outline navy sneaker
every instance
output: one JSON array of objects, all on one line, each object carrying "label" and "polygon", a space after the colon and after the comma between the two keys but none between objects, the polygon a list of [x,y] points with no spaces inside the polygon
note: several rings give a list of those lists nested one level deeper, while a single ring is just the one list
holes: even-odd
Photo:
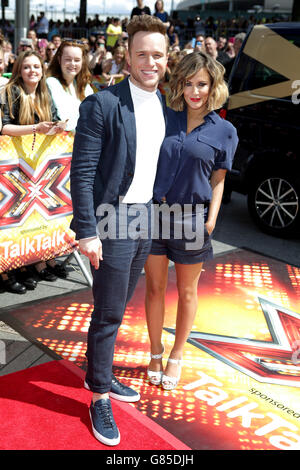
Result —
[{"label": "navy sneaker", "polygon": [[[112,382],[111,389],[109,393],[110,397],[124,402],[136,402],[140,400],[140,394],[131,388],[125,385],[118,381],[116,377],[112,374]],[[90,390],[90,388],[86,381],[84,383],[84,387],[88,390]]]},{"label": "navy sneaker", "polygon": [[112,376],[112,381],[111,390],[109,393],[110,397],[124,402],[136,402],[140,400],[140,394],[131,388],[125,385],[118,381],[118,380],[113,374]]},{"label": "navy sneaker", "polygon": [[117,446],[120,442],[120,434],[114,419],[112,412],[111,403],[109,398],[105,399],[99,399],[93,405],[93,402],[91,403],[89,411],[94,437],[102,443],[109,446]]}]

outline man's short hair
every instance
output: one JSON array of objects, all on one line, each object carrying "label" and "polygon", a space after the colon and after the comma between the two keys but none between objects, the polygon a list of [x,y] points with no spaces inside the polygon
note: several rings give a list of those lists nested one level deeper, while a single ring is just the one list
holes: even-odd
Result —
[{"label": "man's short hair", "polygon": [[165,36],[167,47],[167,51],[169,46],[169,41],[168,37],[166,33],[166,29],[163,23],[159,18],[144,14],[146,15],[135,15],[130,21],[127,26],[128,40],[128,49],[130,50],[133,38],[136,33],[141,31],[148,32],[158,32]]}]

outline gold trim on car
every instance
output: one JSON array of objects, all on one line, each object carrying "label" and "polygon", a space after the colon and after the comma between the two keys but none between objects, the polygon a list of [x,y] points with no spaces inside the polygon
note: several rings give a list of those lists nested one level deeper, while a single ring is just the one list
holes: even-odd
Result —
[{"label": "gold trim on car", "polygon": [[300,79],[300,49],[291,42],[284,38],[268,27],[263,25],[259,25],[254,27],[247,40],[243,52],[281,75],[287,78],[287,81],[234,94],[229,97],[228,106],[229,110],[244,106],[246,106],[276,98],[283,98],[292,95],[294,89],[292,86],[293,82]]}]

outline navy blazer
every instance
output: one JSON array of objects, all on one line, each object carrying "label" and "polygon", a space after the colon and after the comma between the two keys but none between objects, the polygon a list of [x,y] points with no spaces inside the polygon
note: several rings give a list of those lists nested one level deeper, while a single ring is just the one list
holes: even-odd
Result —
[{"label": "navy blazer", "polygon": [[[107,88],[86,98],[80,105],[80,116],[78,121],[75,135],[70,177],[71,185],[71,194],[73,206],[73,219],[71,223],[71,228],[76,234],[76,239],[88,238],[96,235],[96,212],[99,205],[105,203],[117,205],[120,196],[124,196],[128,190],[134,175],[136,156],[136,127],[133,102],[131,96],[128,77],[118,84]],[[157,93],[161,101],[165,117],[166,113],[165,103],[159,91]]]}]

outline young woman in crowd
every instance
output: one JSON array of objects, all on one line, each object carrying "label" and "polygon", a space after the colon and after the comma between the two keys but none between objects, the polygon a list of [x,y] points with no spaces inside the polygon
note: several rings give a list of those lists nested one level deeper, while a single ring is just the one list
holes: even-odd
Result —
[{"label": "young woman in crowd", "polygon": [[[2,105],[2,135],[16,136],[33,135],[33,148],[36,134],[46,134],[52,127],[57,134],[62,130],[52,123],[58,120],[57,113],[46,84],[45,71],[42,58],[37,51],[30,50],[22,53],[17,57],[13,68],[12,75],[5,87],[5,101]],[[26,293],[26,288],[33,289],[36,287],[36,282],[27,269],[23,268],[17,272],[12,272],[2,275],[2,279],[7,290],[17,293]],[[41,279],[52,281],[56,280],[56,276],[48,269],[45,262],[40,262],[35,265]]]},{"label": "young woman in crowd", "polygon": [[28,38],[32,40],[32,45],[34,50],[38,50],[39,49],[38,42],[38,38],[35,30],[30,28],[27,34],[27,38]]},{"label": "young woman in crowd", "polygon": [[155,9],[154,16],[158,17],[164,24],[167,29],[170,26],[169,17],[168,13],[164,10],[164,4],[163,0],[157,0],[154,7]]},{"label": "young woman in crowd", "polygon": [[56,49],[54,44],[53,42],[49,42],[45,50],[45,55],[44,64],[47,69],[51,61],[55,54]]},{"label": "young woman in crowd", "polygon": [[93,94],[93,90],[90,85],[91,79],[91,75],[88,65],[87,52],[85,46],[79,42],[71,40],[65,40],[60,45],[47,70],[47,84],[50,90],[60,121],[67,121],[66,130],[73,131],[75,130],[79,116],[79,107],[82,101],[89,95]]},{"label": "young woman in crowd", "polygon": [[[5,89],[6,101],[2,108],[3,114],[2,121],[3,119],[2,135],[19,136],[37,133],[46,134],[53,126],[53,122],[57,120],[57,113],[46,84],[45,72],[42,58],[38,52],[31,50],[20,54],[15,62],[11,77],[8,82]],[[56,132],[60,132],[59,127]]]},{"label": "young woman in crowd", "polygon": [[126,59],[125,55],[126,51],[125,47],[121,46],[117,46],[113,51],[113,57],[111,63],[111,68],[109,74],[112,79],[114,83],[118,80],[122,80],[125,76],[129,75]]},{"label": "young woman in crowd", "polygon": [[179,39],[177,33],[175,32],[175,28],[173,24],[172,24],[168,27],[167,31],[168,39],[169,37],[170,48],[173,49],[179,46]]},{"label": "young woman in crowd", "polygon": [[105,46],[105,40],[101,39],[98,39],[95,43],[95,50],[94,52],[89,54],[90,59],[89,60],[89,67],[92,73],[97,76],[97,75],[101,76],[103,71],[102,67],[103,63],[106,58],[107,52]]},{"label": "young woman in crowd", "polygon": [[[148,379],[155,385],[162,384],[163,389],[170,390],[175,388],[180,378],[183,350],[191,330],[197,310],[198,301],[197,288],[203,262],[212,258],[211,234],[215,226],[222,198],[226,171],[230,169],[238,141],[236,131],[232,124],[220,118],[214,110],[220,108],[228,98],[228,90],[223,78],[225,70],[223,66],[204,53],[192,53],[185,56],[175,67],[169,82],[170,86],[168,122],[165,140],[162,144],[154,190],[154,199],[159,204],[171,205],[177,204],[184,210],[186,204],[192,205],[192,210],[188,213],[184,213],[184,219],[180,219],[180,227],[183,231],[182,239],[176,239],[176,224],[179,220],[171,216],[170,235],[169,239],[164,239],[161,233],[163,226],[169,222],[161,212],[159,220],[159,238],[153,240],[152,249],[145,266],[146,276],[146,315],[151,347],[151,359],[148,370]],[[175,340],[164,372],[161,360],[164,350],[162,343],[162,332],[164,320],[164,304],[168,273],[169,259],[175,263],[178,297]],[[186,233],[197,233],[196,241],[191,240]]]},{"label": "young woman in crowd", "polygon": [[4,59],[6,70],[7,73],[11,73],[16,57],[14,53],[13,52],[13,47],[10,41],[4,40],[2,44],[2,45],[4,52]]},{"label": "young woman in crowd", "polygon": [[37,43],[37,48],[34,50],[37,50],[42,58],[45,66],[46,56],[46,51],[48,43],[49,42],[45,39],[39,39]]},{"label": "young woman in crowd", "polygon": [[[5,71],[5,66],[4,51],[2,47],[0,47],[0,102],[2,102],[1,97],[2,92],[3,88],[7,83],[8,82],[8,78],[2,76]],[[1,126],[0,128],[1,130]]]}]

